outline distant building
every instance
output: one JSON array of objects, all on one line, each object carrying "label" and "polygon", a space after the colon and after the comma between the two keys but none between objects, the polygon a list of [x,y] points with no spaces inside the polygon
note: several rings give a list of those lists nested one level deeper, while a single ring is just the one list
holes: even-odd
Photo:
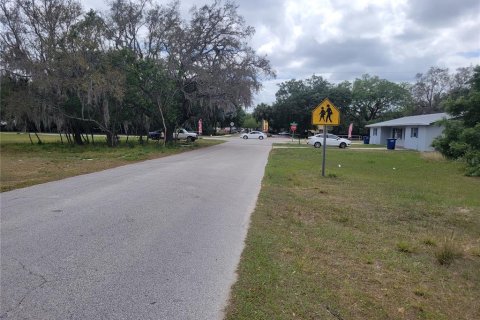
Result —
[{"label": "distant building", "polygon": [[421,151],[433,151],[434,149],[431,145],[434,139],[442,134],[444,127],[436,123],[439,121],[450,117],[445,113],[438,113],[434,114],[430,114],[404,117],[392,120],[367,125],[370,131],[370,144],[386,144],[386,140],[389,138],[396,138],[396,146]]}]

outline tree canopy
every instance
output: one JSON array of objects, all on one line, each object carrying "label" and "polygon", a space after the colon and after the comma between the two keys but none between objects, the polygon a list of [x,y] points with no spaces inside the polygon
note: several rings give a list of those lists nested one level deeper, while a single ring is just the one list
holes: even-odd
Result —
[{"label": "tree canopy", "polygon": [[464,94],[459,96],[456,92],[445,101],[444,105],[447,112],[452,115],[452,119],[443,122],[446,128],[442,136],[436,139],[433,144],[435,148],[448,158],[455,159],[463,158],[466,162],[467,166],[466,174],[472,176],[480,176],[480,66],[477,66],[468,82],[470,88]]},{"label": "tree canopy", "polygon": [[[203,118],[205,129],[215,127],[219,120],[241,114],[237,109],[251,105],[253,94],[261,88],[261,77],[275,77],[267,58],[258,55],[247,43],[254,31],[237,12],[237,5],[229,1],[215,1],[211,4],[192,8],[189,19],[181,19],[178,0],[166,5],[154,4],[146,0],[115,0],[109,3],[109,11],[105,16],[94,11],[83,12],[80,3],[74,0],[0,0],[0,40],[2,65],[2,84],[11,88],[5,95],[2,117],[21,128],[38,131],[48,128],[65,133],[71,141],[80,144],[86,142],[85,134],[100,131],[106,133],[110,145],[115,145],[117,133],[132,131],[142,136],[153,126],[170,133],[178,126],[195,127],[198,119]],[[165,134],[170,140],[171,134]]]},{"label": "tree canopy", "polygon": [[362,130],[367,123],[379,118],[388,112],[398,110],[410,102],[410,95],[406,85],[400,85],[378,77],[366,74],[351,83],[346,81],[336,84],[332,84],[322,77],[314,75],[306,80],[291,80],[281,83],[276,94],[276,100],[271,107],[265,104],[258,105],[253,114],[258,120],[265,119],[269,120],[272,127],[277,130],[287,129],[291,122],[298,122],[299,132],[315,128],[311,123],[311,112],[323,99],[328,97],[339,109],[342,117],[340,126],[333,129],[336,133],[345,132],[350,123],[354,123],[355,132],[363,134]]},{"label": "tree canopy", "polygon": [[[365,74],[351,82],[345,81],[338,83],[332,83],[320,76],[313,75],[312,77],[302,80],[293,79],[280,83],[276,95],[276,100],[271,106],[264,103],[258,104],[253,113],[254,117],[259,121],[263,119],[269,120],[270,126],[273,130],[279,131],[288,129],[291,122],[298,122],[299,132],[311,129],[316,129],[311,123],[311,112],[326,96],[340,109],[341,117],[341,125],[330,129],[333,133],[346,134],[348,126],[353,123],[353,134],[369,134],[365,126],[370,123],[389,120],[395,118],[425,113],[445,111],[445,101],[463,97],[470,91],[470,80],[473,74],[473,67],[458,68],[454,74],[449,74],[447,69],[432,67],[425,75],[417,74],[415,83],[396,83],[373,75]],[[470,116],[471,123],[479,123],[475,116]],[[455,114],[454,107],[450,106],[451,112]]]}]

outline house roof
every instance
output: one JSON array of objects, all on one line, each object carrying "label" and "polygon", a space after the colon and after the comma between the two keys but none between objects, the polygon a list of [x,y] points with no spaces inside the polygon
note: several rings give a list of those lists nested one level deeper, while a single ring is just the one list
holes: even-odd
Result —
[{"label": "house roof", "polygon": [[451,118],[447,113],[436,113],[434,114],[429,114],[413,116],[404,117],[387,121],[377,123],[368,125],[365,127],[384,127],[405,126],[409,126],[413,125],[418,126],[427,126],[445,118]]}]

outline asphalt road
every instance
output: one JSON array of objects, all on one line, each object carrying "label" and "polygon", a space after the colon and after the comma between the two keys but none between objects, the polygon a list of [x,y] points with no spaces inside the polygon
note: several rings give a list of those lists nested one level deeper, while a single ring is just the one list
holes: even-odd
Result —
[{"label": "asphalt road", "polygon": [[231,284],[235,281],[235,270],[239,261],[251,214],[254,208],[272,139],[261,141],[232,138],[229,142],[213,147],[67,179],[3,193],[1,195],[1,293],[0,319],[222,319]]}]

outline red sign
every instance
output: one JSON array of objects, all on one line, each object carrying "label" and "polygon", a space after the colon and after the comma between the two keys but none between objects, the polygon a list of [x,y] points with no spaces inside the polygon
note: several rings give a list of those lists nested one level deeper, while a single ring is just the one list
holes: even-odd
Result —
[{"label": "red sign", "polygon": [[202,128],[203,130],[202,125],[202,119],[199,119],[198,124],[198,134],[201,135],[202,135]]},{"label": "red sign", "polygon": [[290,130],[291,128],[291,131],[295,132],[297,128],[297,126],[295,125],[291,125]]}]

